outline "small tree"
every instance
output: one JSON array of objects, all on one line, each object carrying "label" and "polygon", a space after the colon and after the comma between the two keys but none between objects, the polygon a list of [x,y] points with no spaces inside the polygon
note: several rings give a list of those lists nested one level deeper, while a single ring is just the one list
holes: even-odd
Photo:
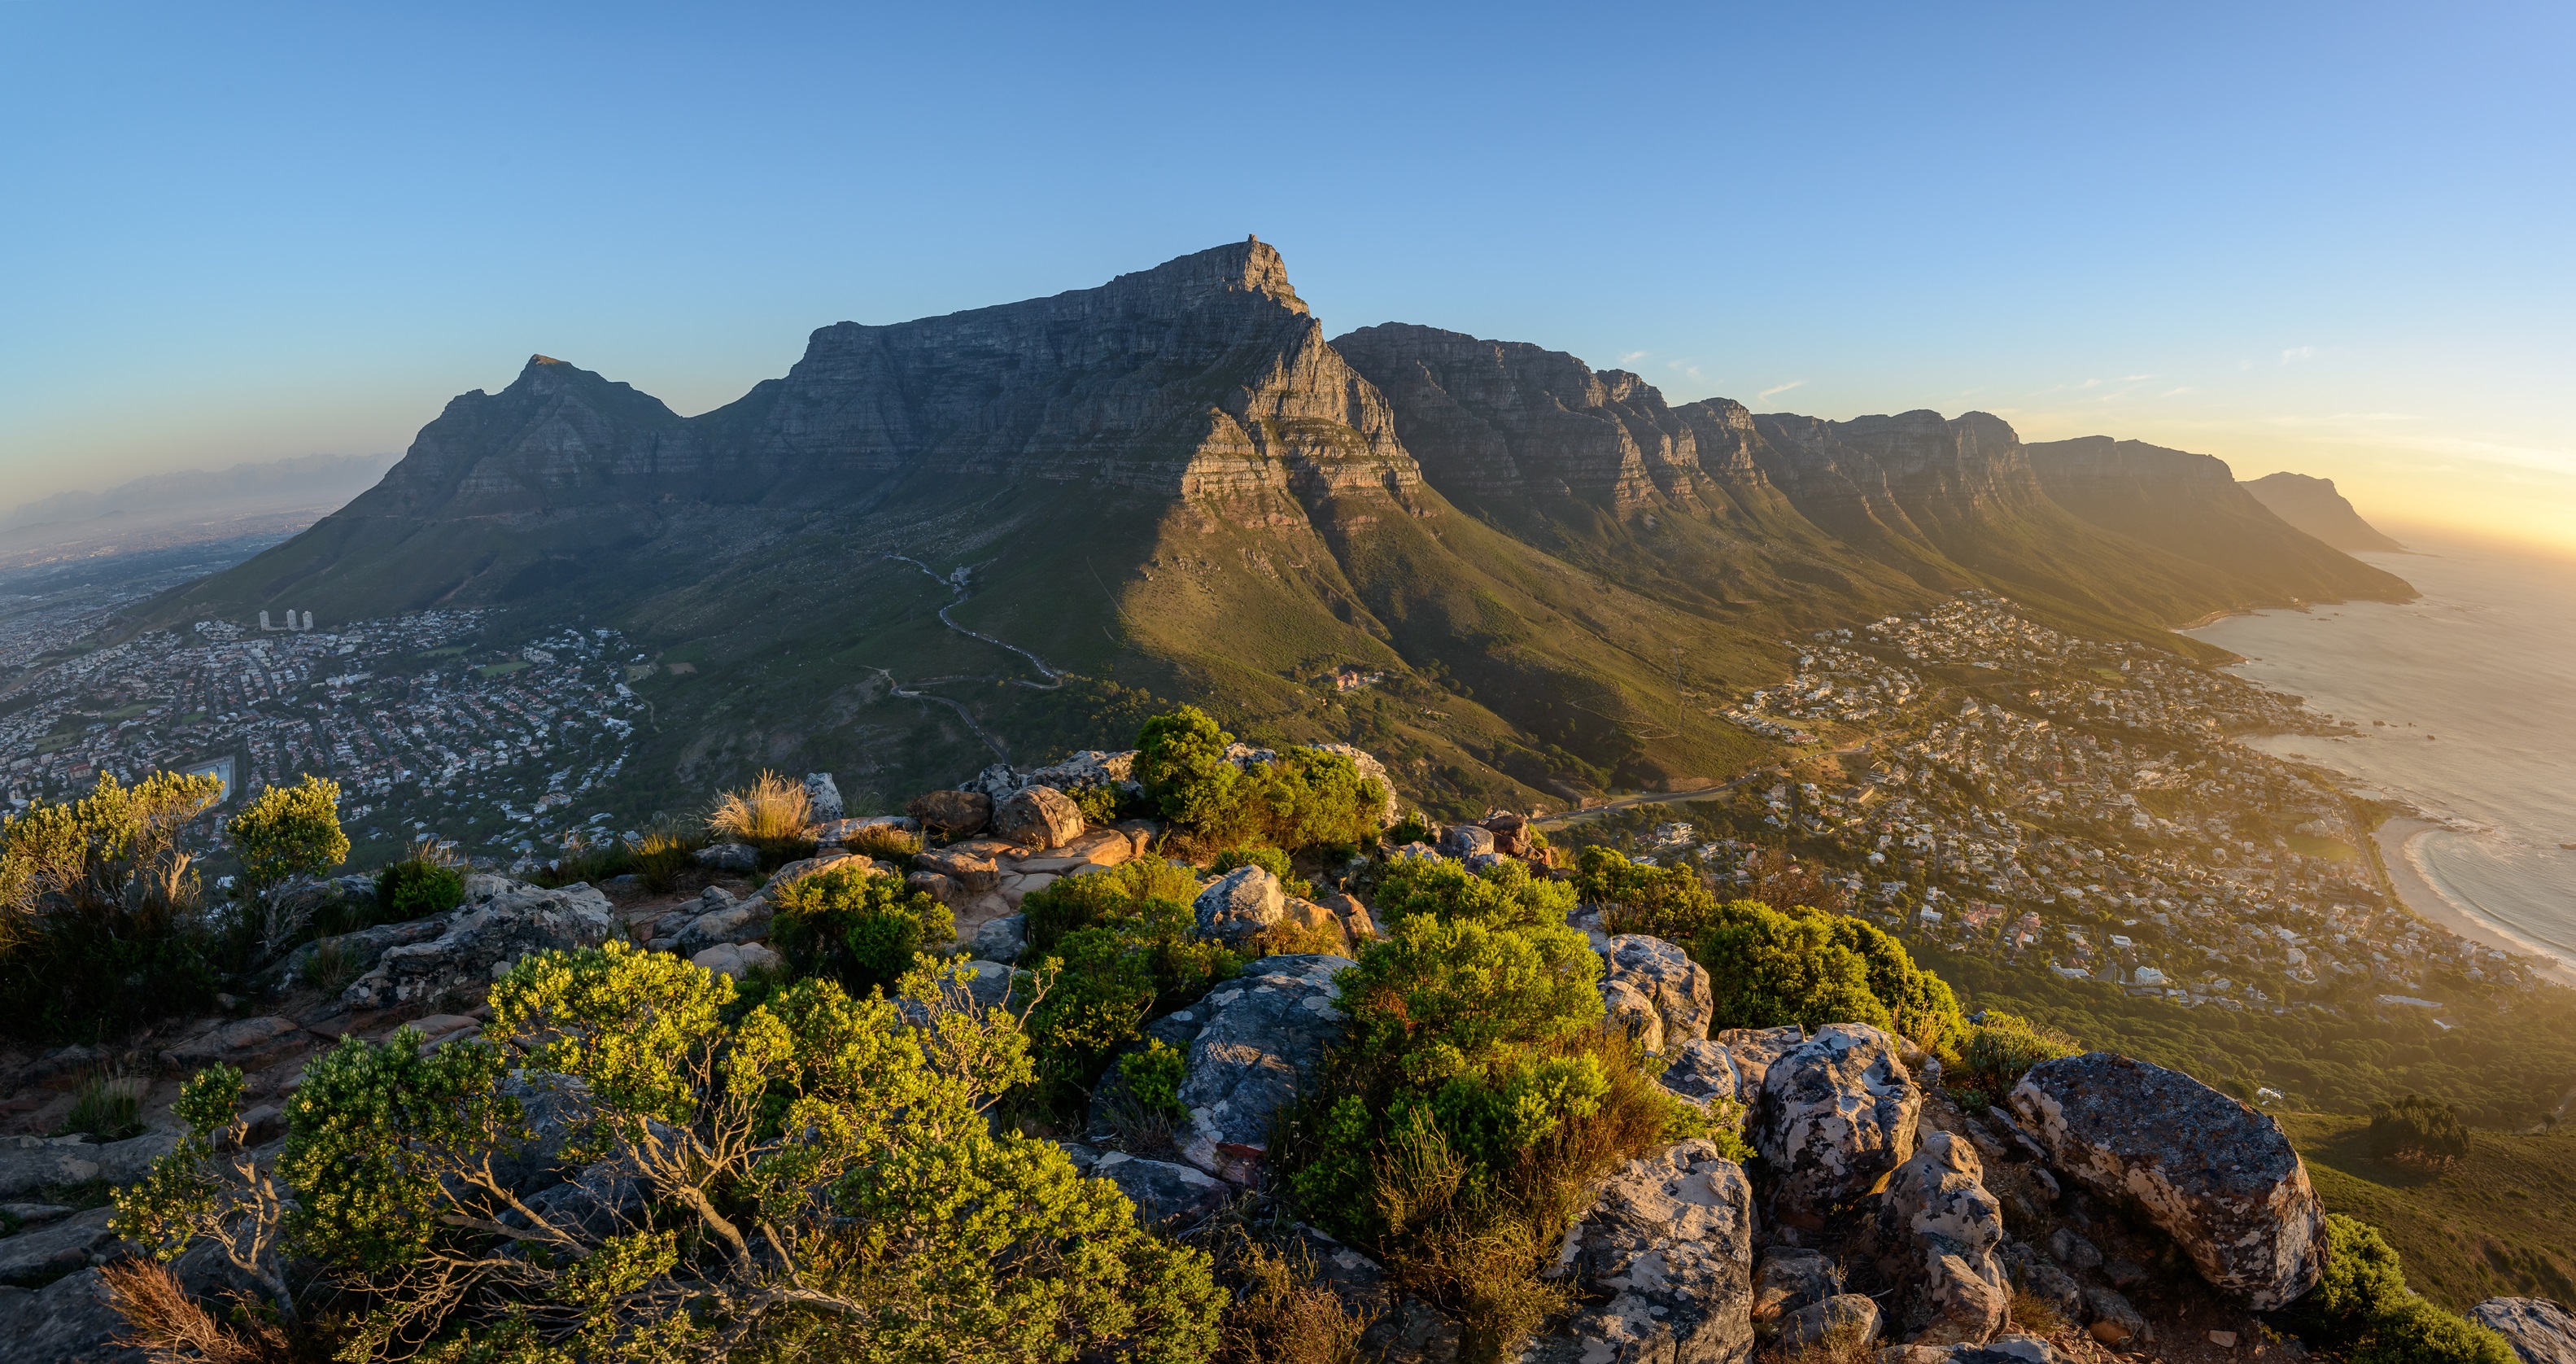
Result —
[{"label": "small tree", "polygon": [[295,875],[314,875],[346,861],[351,845],[339,823],[337,809],[340,793],[337,782],[305,774],[295,786],[270,786],[227,823],[227,832],[243,865],[242,886],[253,894],[262,893]]},{"label": "small tree", "polygon": [[[995,1129],[986,1111],[1000,1093],[1032,1078],[1015,1019],[973,1007],[958,969],[907,976],[902,1001],[853,998],[831,981],[799,981],[728,1025],[733,983],[672,956],[608,948],[528,956],[493,987],[484,1036],[427,1050],[409,1028],[382,1044],[351,1038],[307,1068],[276,1174],[292,1192],[288,1249],[319,1267],[317,1292],[364,1306],[333,1354],[353,1364],[395,1359],[690,1364],[761,1358],[974,1364],[1112,1357],[1154,1364],[1195,1364],[1214,1350],[1223,1301],[1207,1256],[1147,1233],[1114,1183],[1083,1178],[1054,1144]],[[250,1194],[239,1178],[190,1183],[205,1160],[185,1148],[155,1170],[179,1195],[131,1213],[124,1229],[169,1256]]]},{"label": "small tree", "polygon": [[909,969],[917,952],[954,936],[953,914],[945,905],[862,863],[846,862],[797,879],[774,894],[775,911],[771,936],[795,974],[829,976],[855,995],[892,985]]},{"label": "small tree", "polygon": [[1225,756],[1234,739],[1208,715],[1194,706],[1184,706],[1147,721],[1138,734],[1139,752],[1133,770],[1146,795],[1173,823],[1195,827],[1226,811],[1240,772]]}]

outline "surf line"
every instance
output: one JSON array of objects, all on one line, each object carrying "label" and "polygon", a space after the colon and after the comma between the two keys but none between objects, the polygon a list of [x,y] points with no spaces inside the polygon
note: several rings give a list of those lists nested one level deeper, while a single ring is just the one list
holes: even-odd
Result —
[{"label": "surf line", "polygon": [[943,578],[925,564],[907,556],[888,554],[887,559],[910,564],[956,593],[950,603],[940,608],[937,614],[940,620],[951,629],[1022,656],[1050,680],[1043,684],[1016,678],[1003,679],[1006,683],[1039,690],[1059,690],[1065,683],[1064,675],[1047,664],[1032,651],[958,624],[949,614],[954,607],[969,598],[968,569],[961,566],[949,577]]}]

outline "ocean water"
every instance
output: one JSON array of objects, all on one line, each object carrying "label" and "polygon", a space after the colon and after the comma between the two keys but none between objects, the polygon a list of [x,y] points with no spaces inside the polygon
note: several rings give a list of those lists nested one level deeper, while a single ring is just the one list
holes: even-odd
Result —
[{"label": "ocean water", "polygon": [[2428,880],[2457,907],[2576,964],[2576,852],[2558,845],[2576,842],[2576,562],[2491,544],[2400,535],[2417,553],[2357,555],[2410,581],[2424,597],[2404,606],[2362,603],[2231,617],[2190,633],[2248,658],[2234,671],[2361,725],[2365,733],[2346,739],[2286,736],[2257,741],[2266,751],[2327,765],[2447,823],[2414,845]]}]

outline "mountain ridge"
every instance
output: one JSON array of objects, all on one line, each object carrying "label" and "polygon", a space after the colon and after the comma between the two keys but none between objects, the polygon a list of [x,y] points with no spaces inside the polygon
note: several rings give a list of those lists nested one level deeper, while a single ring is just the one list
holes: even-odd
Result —
[{"label": "mountain ridge", "polygon": [[[1327,338],[1274,249],[1252,238],[1120,276],[1101,287],[901,323],[818,327],[790,372],[695,418],[579,366],[537,355],[504,390],[454,398],[378,485],[291,542],[157,603],[148,618],[173,622],[282,604],[342,620],[445,605],[507,606],[528,620],[601,619],[692,670],[647,680],[668,735],[654,762],[674,791],[747,764],[804,766],[917,787],[998,747],[1100,746],[1140,697],[1219,704],[1264,740],[1350,739],[1393,754],[1407,788],[1459,805],[1524,805],[1610,786],[1675,785],[1740,769],[1765,749],[1694,694],[1740,690],[1780,671],[1787,633],[1920,608],[1966,586],[2004,589],[2069,623],[2200,655],[2162,627],[2267,589],[2080,519],[2049,499],[2010,425],[1989,415],[1916,412],[1830,423],[1709,399],[1673,407],[1643,378],[1538,347],[1398,324]],[[1346,697],[1314,681],[1345,664],[1390,675],[1386,686]],[[1072,679],[1061,685],[978,635],[1035,653]]]}]

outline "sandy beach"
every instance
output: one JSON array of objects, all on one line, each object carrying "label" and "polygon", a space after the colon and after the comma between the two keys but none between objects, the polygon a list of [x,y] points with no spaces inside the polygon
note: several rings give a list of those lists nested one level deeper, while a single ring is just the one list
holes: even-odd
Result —
[{"label": "sandy beach", "polygon": [[2569,986],[2576,986],[2576,968],[2562,962],[2541,946],[2478,917],[2441,893],[2425,875],[2413,855],[2415,841],[2444,826],[2427,821],[2401,818],[2389,820],[2372,835],[2398,897],[2410,912],[2476,943],[2521,956],[2535,957],[2541,964],[2539,972]]}]

